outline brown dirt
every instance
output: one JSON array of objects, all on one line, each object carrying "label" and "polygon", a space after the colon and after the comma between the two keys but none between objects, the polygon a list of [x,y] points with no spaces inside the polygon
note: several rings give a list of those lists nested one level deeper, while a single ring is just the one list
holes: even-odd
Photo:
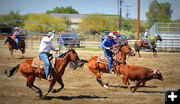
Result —
[{"label": "brown dirt", "polygon": [[[153,58],[151,53],[142,53],[142,58],[134,57],[129,57],[127,61],[129,65],[135,65],[150,68],[156,69],[160,69],[161,72],[165,80],[163,81],[156,80],[152,80],[146,83],[146,87],[137,88],[137,92],[131,93],[129,89],[124,87],[124,86],[121,82],[121,78],[114,75],[106,74],[102,74],[103,81],[109,84],[111,88],[104,88],[99,85],[96,81],[95,75],[94,75],[88,70],[86,66],[84,68],[80,68],[76,70],[71,70],[67,68],[65,73],[63,77],[64,85],[65,83],[65,88],[61,92],[57,93],[50,93],[47,100],[42,100],[35,96],[37,95],[32,90],[25,86],[26,84],[26,80],[18,71],[14,76],[9,78],[5,76],[4,71],[11,68],[26,59],[20,59],[21,55],[18,51],[15,54],[15,59],[12,60],[7,52],[1,52],[0,55],[0,104],[164,104],[165,95],[164,91],[171,89],[176,89],[180,88],[180,63],[179,65],[180,59],[180,53],[158,53],[158,58]],[[44,80],[39,81],[37,78],[34,84],[41,88],[44,93],[48,88],[48,81]],[[95,55],[99,55],[99,53],[88,53],[78,52],[80,58],[87,59]],[[30,58],[35,56],[37,54],[29,53],[25,53],[25,58]],[[55,88],[57,88],[60,86],[56,83]],[[134,86],[134,82],[131,82],[131,85]]]}]

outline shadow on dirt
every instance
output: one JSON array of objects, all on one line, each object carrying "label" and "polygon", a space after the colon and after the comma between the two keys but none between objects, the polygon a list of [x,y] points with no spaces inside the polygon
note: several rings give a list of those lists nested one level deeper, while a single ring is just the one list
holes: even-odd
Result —
[{"label": "shadow on dirt", "polygon": [[[111,85],[109,85],[109,87],[116,88],[129,88],[127,86],[123,86],[122,84],[122,86],[118,86],[117,84],[117,86]],[[144,87],[140,86],[139,88],[157,88],[157,86],[142,86]],[[131,86],[131,88],[135,88],[135,86]]]},{"label": "shadow on dirt", "polygon": [[67,100],[80,99],[105,99],[109,97],[104,97],[94,96],[84,95],[80,95],[78,96],[47,96],[44,98],[42,99],[47,100],[56,99]]},{"label": "shadow on dirt", "polygon": [[163,91],[137,91],[135,92],[142,93],[166,93]]},{"label": "shadow on dirt", "polygon": [[19,57],[21,58],[17,58],[20,59],[33,59],[35,57]]}]

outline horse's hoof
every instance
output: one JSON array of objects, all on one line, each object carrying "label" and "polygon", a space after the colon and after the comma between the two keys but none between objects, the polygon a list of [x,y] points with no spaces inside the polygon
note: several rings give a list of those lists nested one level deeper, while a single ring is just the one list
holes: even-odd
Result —
[{"label": "horse's hoof", "polygon": [[48,97],[44,95],[43,95],[39,98],[42,99],[46,99]]},{"label": "horse's hoof", "polygon": [[108,88],[108,85],[104,84],[103,86],[104,88]]},{"label": "horse's hoof", "polygon": [[51,92],[53,93],[57,93],[57,91],[55,89]]}]

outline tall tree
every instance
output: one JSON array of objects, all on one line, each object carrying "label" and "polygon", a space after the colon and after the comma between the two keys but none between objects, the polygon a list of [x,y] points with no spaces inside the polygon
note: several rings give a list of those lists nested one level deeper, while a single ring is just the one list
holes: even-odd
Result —
[{"label": "tall tree", "polygon": [[79,27],[79,30],[84,33],[90,33],[101,32],[105,30],[114,31],[118,30],[117,29],[117,27],[116,23],[117,17],[115,16],[109,16],[101,14],[91,14],[93,15],[88,15],[88,16],[82,19],[82,22]]},{"label": "tall tree", "polygon": [[171,8],[171,4],[169,3],[160,3],[156,0],[155,0],[151,2],[149,8],[149,10],[146,14],[147,18],[147,22],[150,28],[150,25],[151,27],[153,23],[156,22],[166,22],[170,21],[171,16],[172,12],[173,12]]},{"label": "tall tree", "polygon": [[72,6],[68,6],[66,7],[57,7],[52,10],[47,10],[46,12],[47,14],[54,13],[66,13],[75,14],[79,14],[79,12],[71,7]]},{"label": "tall tree", "polygon": [[0,18],[0,22],[3,23],[7,23],[13,26],[16,26],[20,27],[18,26],[22,27],[23,25],[23,23],[22,22],[12,21],[13,20],[24,20],[24,16],[20,15],[19,11],[13,12],[15,11],[9,11],[9,14],[5,15],[1,15]]},{"label": "tall tree", "polygon": [[[60,18],[52,16],[48,14],[31,14],[27,17],[26,21],[29,21],[33,23],[25,23],[25,24],[24,28],[29,31],[34,32],[47,33],[48,31],[52,31],[52,29],[50,28],[46,28],[48,27],[42,26],[43,25],[45,25],[55,28],[56,31],[65,31],[67,28],[69,24],[68,20],[69,22],[68,18],[62,17],[64,18]],[[36,25],[38,24],[42,24],[42,25]],[[34,24],[35,23],[37,24]]]}]

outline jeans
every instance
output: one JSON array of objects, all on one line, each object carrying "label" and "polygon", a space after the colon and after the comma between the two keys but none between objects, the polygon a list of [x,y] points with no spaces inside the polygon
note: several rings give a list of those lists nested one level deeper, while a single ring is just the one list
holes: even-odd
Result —
[{"label": "jeans", "polygon": [[47,80],[50,73],[51,66],[48,58],[49,57],[49,53],[42,53],[44,52],[40,53],[40,55],[39,56],[42,61],[43,61],[45,65],[45,70],[46,78]]},{"label": "jeans", "polygon": [[19,48],[20,40],[21,39],[17,38],[15,39],[16,43],[16,48]]},{"label": "jeans", "polygon": [[108,59],[108,66],[109,72],[112,72],[113,64],[113,58],[112,57],[113,53],[110,51],[105,49],[104,51],[105,55]]}]

